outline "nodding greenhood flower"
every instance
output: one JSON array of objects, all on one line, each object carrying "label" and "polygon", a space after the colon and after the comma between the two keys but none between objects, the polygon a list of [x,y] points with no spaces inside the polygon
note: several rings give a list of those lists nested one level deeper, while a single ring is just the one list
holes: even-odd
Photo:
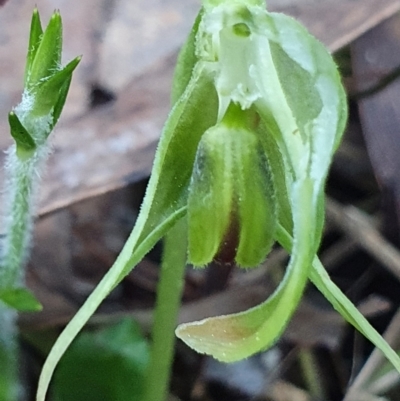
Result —
[{"label": "nodding greenhood flower", "polygon": [[272,180],[267,158],[256,132],[252,131],[246,124],[246,113],[237,105],[231,104],[222,121],[204,133],[198,145],[188,196],[188,217],[189,261],[196,266],[203,266],[214,260],[225,263],[235,262],[242,267],[251,267],[259,265],[265,258],[272,246],[276,227],[276,204]]},{"label": "nodding greenhood flower", "polygon": [[[204,265],[213,260],[233,261],[243,266],[255,266],[265,258],[274,240],[287,249],[291,256],[282,281],[271,296],[261,304],[244,312],[211,318],[178,326],[175,334],[193,348],[227,363],[237,361],[269,347],[279,338],[300,301],[309,278],[344,317],[379,347],[400,371],[400,359],[331,280],[316,256],[324,221],[324,187],[329,166],[344,130],[347,114],[346,98],[336,66],[326,49],[292,18],[265,10],[265,0],[202,0],[203,6],[188,38],[180,53],[175,71],[173,90],[173,106],[162,132],[145,198],[135,226],[123,250],[113,266],[56,343],[46,363],[39,386],[38,401],[43,401],[52,371],[64,351],[100,303],[117,284],[180,219],[187,219],[187,224],[177,225],[175,229],[185,230],[183,237],[188,237],[188,258],[196,265]],[[186,240],[178,246],[178,253],[186,251]]]}]

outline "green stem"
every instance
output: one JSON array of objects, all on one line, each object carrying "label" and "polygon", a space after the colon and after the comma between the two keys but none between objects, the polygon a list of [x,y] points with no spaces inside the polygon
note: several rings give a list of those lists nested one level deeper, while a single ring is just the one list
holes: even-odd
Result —
[{"label": "green stem", "polygon": [[157,292],[157,298],[153,328],[152,335],[152,342],[151,357],[145,381],[144,401],[165,401],[167,396],[174,351],[175,337],[175,331],[180,303],[183,284],[183,277],[186,264],[187,250],[187,240],[186,219],[181,219],[177,224],[167,235],[165,240],[163,258],[160,277]]},{"label": "green stem", "polygon": [[2,258],[0,264],[0,289],[17,286],[23,275],[23,269],[27,256],[32,234],[33,220],[33,211],[36,189],[39,180],[41,161],[47,157],[47,146],[43,146],[27,159],[20,159],[16,153],[15,147],[10,148],[6,164],[7,175],[5,191],[7,198],[5,201],[4,220],[3,226],[5,230],[2,246]]},{"label": "green stem", "polygon": [[299,360],[305,381],[308,389],[313,399],[317,399],[321,400],[326,399],[326,395],[323,387],[320,381],[318,371],[318,367],[316,359],[312,349],[307,348],[303,348],[299,350]]},{"label": "green stem", "polygon": [[[3,213],[3,226],[5,231],[1,244],[0,275],[0,289],[6,289],[20,286],[24,275],[24,267],[27,257],[30,243],[33,224],[33,211],[35,194],[39,179],[40,167],[48,152],[47,146],[43,146],[34,153],[30,158],[22,159],[17,154],[15,146],[9,149],[5,167],[6,173],[5,194],[6,198]],[[17,313],[0,302],[0,320],[1,324],[0,337],[0,401],[14,401],[19,399],[21,387],[19,383],[18,365],[19,357],[17,338]]]},{"label": "green stem", "polygon": [[17,338],[17,314],[14,310],[10,309],[2,304],[0,304],[0,320],[1,324],[0,337],[0,401],[15,401],[21,398],[18,376],[18,350],[16,338]]}]

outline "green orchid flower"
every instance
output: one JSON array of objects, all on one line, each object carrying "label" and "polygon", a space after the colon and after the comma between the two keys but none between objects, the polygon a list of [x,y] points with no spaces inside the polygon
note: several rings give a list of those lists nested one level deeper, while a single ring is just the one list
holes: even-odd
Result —
[{"label": "green orchid flower", "polygon": [[[281,335],[300,301],[306,285],[310,279],[341,314],[346,319],[382,350],[400,372],[400,359],[330,279],[316,256],[324,222],[324,187],[330,163],[343,133],[347,115],[345,95],[337,69],[326,49],[295,20],[282,14],[269,13],[261,0],[203,0],[203,7],[179,56],[175,74],[172,94],[173,106],[162,132],[145,198],[136,224],[124,248],[115,263],[58,339],[45,364],[39,385],[37,401],[43,401],[54,367],[70,343],[106,296],[145,255],[179,220],[186,219],[186,224],[179,225],[179,235],[188,238],[188,261],[200,267],[214,260],[238,264],[244,267],[254,267],[264,260],[275,240],[288,250],[291,257],[283,279],[271,297],[255,308],[239,313],[181,325],[175,333],[192,348],[226,362],[237,361],[270,347]],[[180,252],[186,252],[186,241],[182,241]]]},{"label": "green orchid flower", "polygon": [[[343,131],[346,118],[346,100],[336,68],[326,50],[296,22],[287,16],[266,12],[258,2],[245,2],[212,1],[204,3],[204,15],[199,24],[194,45],[198,65],[202,63],[213,78],[219,101],[218,119],[223,121],[232,104],[239,106],[241,112],[229,117],[239,123],[253,118],[253,127],[248,127],[256,136],[273,181],[268,189],[269,201],[264,200],[264,206],[274,202],[279,214],[275,231],[274,212],[262,217],[254,206],[248,206],[245,221],[252,221],[253,229],[248,231],[249,240],[245,249],[238,248],[243,254],[255,252],[250,246],[260,241],[257,249],[269,248],[268,240],[258,230],[262,224],[277,241],[283,230],[294,238],[290,261],[284,278],[277,290],[264,304],[242,313],[179,326],[177,335],[195,349],[227,362],[241,359],[272,345],[281,334],[299,302],[310,273],[312,263],[320,241],[323,222],[323,189],[331,158]],[[255,168],[244,183],[243,193],[248,192],[248,197],[256,196],[263,191],[262,184],[252,189]],[[231,129],[231,140],[240,148],[241,137]],[[238,175],[233,173],[224,182],[236,183]],[[188,202],[190,228],[192,205]],[[244,227],[239,224],[239,239]],[[257,159],[257,152],[253,148],[253,157]],[[262,261],[254,258],[254,266]]]}]

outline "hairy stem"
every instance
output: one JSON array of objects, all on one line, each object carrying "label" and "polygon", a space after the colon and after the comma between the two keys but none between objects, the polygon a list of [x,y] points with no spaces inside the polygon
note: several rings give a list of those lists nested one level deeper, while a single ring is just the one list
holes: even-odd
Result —
[{"label": "hairy stem", "polygon": [[0,338],[0,401],[15,401],[20,399],[21,395],[21,389],[18,378],[18,372],[17,353],[18,349],[16,340],[17,336],[17,323],[16,325],[17,314],[14,310],[8,309],[2,302],[0,305],[0,319],[1,323]]},{"label": "hairy stem", "polygon": [[[41,146],[30,158],[24,159],[17,156],[15,144],[9,149],[5,166],[6,178],[4,194],[2,227],[5,231],[1,239],[0,280],[0,291],[22,285],[24,270],[32,235],[34,202],[37,187],[39,182],[41,162],[47,157],[48,149],[46,145]],[[0,337],[0,401],[14,401],[21,398],[21,387],[19,383],[18,364],[19,358],[17,340],[17,312],[11,309],[0,301],[0,320],[1,324]]]},{"label": "hairy stem", "polygon": [[31,240],[33,223],[33,213],[36,190],[39,183],[41,165],[48,153],[48,149],[46,145],[42,145],[30,158],[24,160],[18,157],[15,146],[12,146],[9,150],[5,167],[6,167],[5,206],[3,221],[3,225],[5,232],[3,237],[1,249],[2,255],[0,263],[0,289],[11,287],[18,285],[23,275],[23,268],[26,261]]}]

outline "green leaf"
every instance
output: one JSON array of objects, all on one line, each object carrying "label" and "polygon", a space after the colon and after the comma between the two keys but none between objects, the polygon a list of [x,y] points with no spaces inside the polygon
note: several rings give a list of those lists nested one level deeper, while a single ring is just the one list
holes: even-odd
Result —
[{"label": "green leaf", "polygon": [[70,76],[66,78],[59,91],[59,95],[57,100],[54,105],[53,110],[53,120],[51,125],[51,129],[53,129],[57,123],[58,121],[66,101],[72,78],[72,73]]},{"label": "green leaf", "polygon": [[141,333],[137,324],[132,319],[125,319],[119,323],[94,332],[88,332],[81,334],[66,353],[55,374],[54,389],[54,400],[59,401],[124,401],[128,400],[137,401],[142,400],[144,373],[149,361],[149,345]]},{"label": "green leaf", "polygon": [[7,288],[0,291],[0,300],[10,307],[17,310],[24,312],[37,312],[42,310],[42,306],[36,298],[32,292],[25,288]]},{"label": "green leaf", "polygon": [[37,8],[35,8],[32,15],[28,52],[27,56],[24,81],[26,86],[28,82],[29,76],[31,72],[33,62],[36,56],[37,50],[39,46],[43,32],[40,19],[40,16]]},{"label": "green leaf", "polygon": [[[41,38],[40,43],[35,52],[33,60],[29,60],[31,67],[30,72],[26,78],[27,87],[29,91],[35,86],[41,83],[42,79],[46,79],[59,69],[61,60],[62,38],[62,22],[60,13],[57,10],[52,16]],[[37,38],[38,29],[35,27],[35,35],[33,39]]]},{"label": "green leaf", "polygon": [[60,114],[61,114],[62,108],[65,102],[73,72],[81,60],[81,57],[76,57],[63,68],[62,69],[52,73],[47,79],[42,81],[35,89],[34,103],[32,109],[32,114],[35,116],[40,116],[49,114],[54,107],[55,116],[53,113],[53,120],[57,121]]},{"label": "green leaf", "polygon": [[209,127],[215,124],[217,111],[217,99],[211,78],[205,69],[197,68],[194,72],[191,80],[184,93],[175,105],[170,114],[164,128],[157,151],[151,176],[141,210],[134,228],[123,249],[114,264],[84,304],[61,334],[45,362],[39,382],[37,400],[44,401],[49,382],[56,365],[66,349],[110,291],[119,283],[150,250],[155,244],[186,212],[187,190],[194,161],[196,149],[201,136]]},{"label": "green leaf", "polygon": [[36,143],[32,137],[25,128],[20,121],[18,117],[14,112],[10,112],[8,116],[11,134],[14,139],[16,143],[17,149],[17,153],[20,158],[29,158],[34,152],[36,148]]}]

